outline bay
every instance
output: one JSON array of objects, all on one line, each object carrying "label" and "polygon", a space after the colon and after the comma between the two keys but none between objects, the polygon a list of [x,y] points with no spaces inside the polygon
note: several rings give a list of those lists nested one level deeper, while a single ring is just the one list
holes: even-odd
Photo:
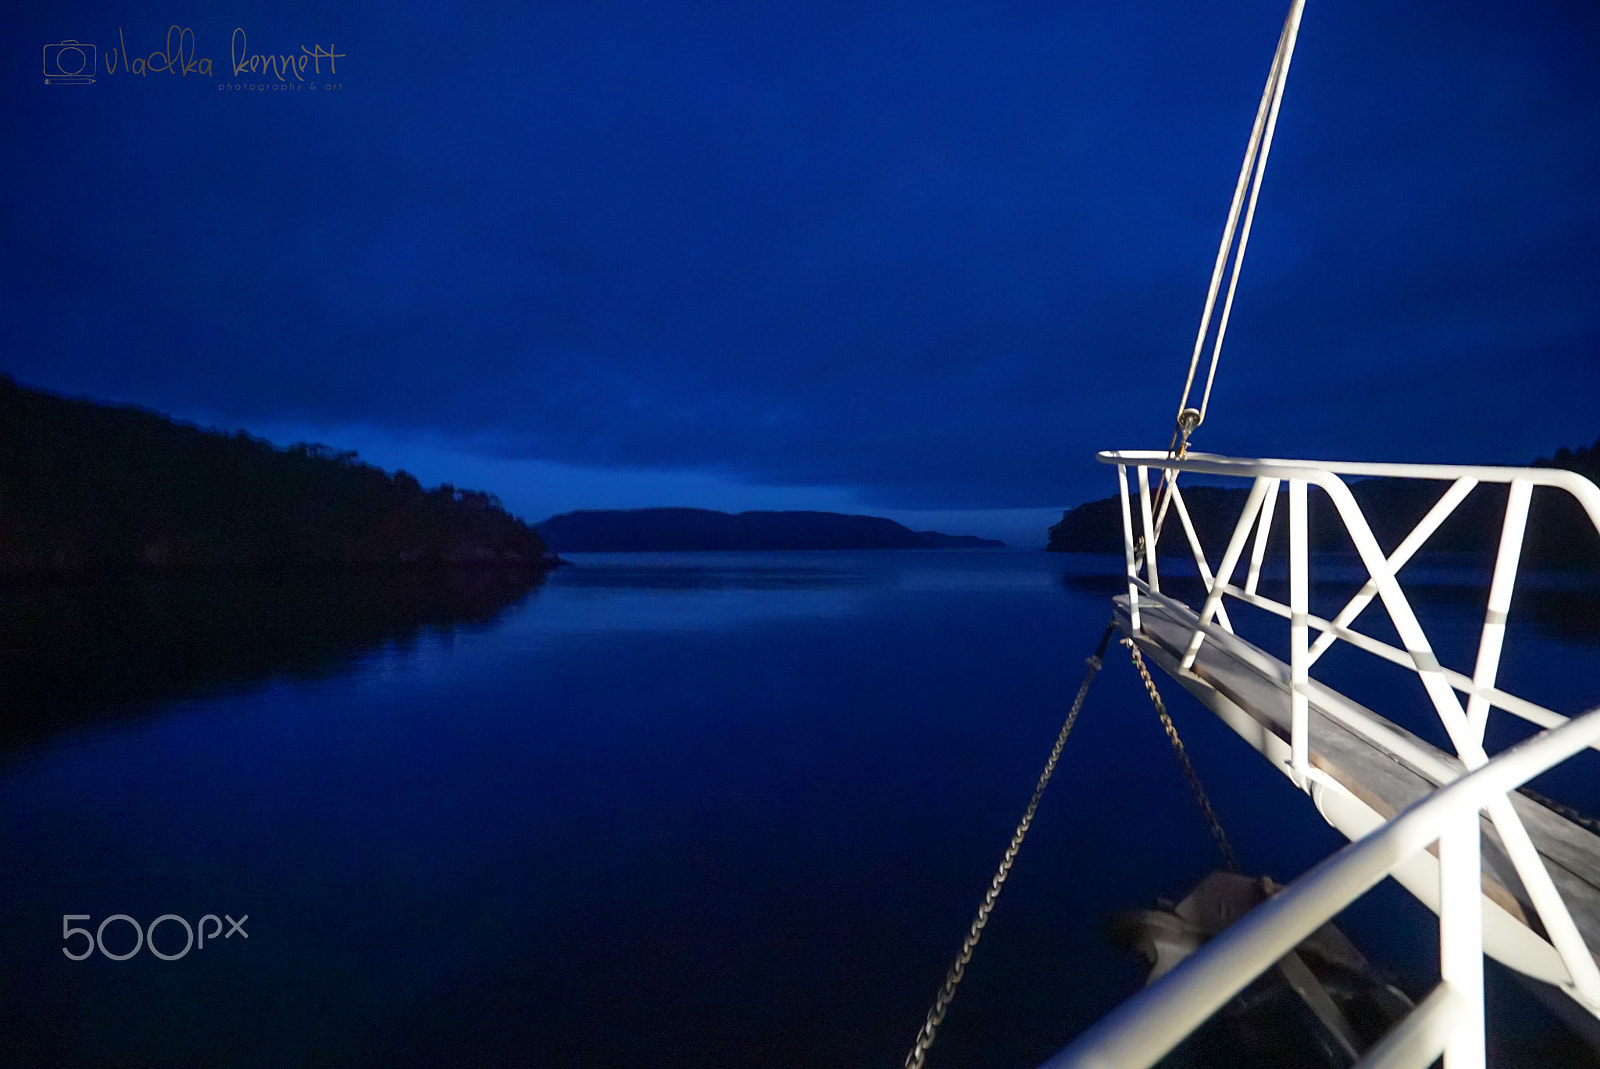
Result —
[{"label": "bay", "polygon": [[[114,640],[83,622],[131,613],[159,657],[121,636],[113,661],[138,684],[121,687],[42,672],[12,704],[38,726],[0,755],[1,999],[10,1009],[0,1060],[17,1065],[883,1066],[902,1062],[1027,800],[1108,615],[1121,561],[1020,551],[878,551],[873,553],[581,554],[542,583],[448,598],[449,610],[339,582],[271,597],[238,579],[72,592],[13,592],[5,634],[16,649],[47,620],[78,622],[50,633],[80,667]],[[1218,859],[1135,673],[1113,647],[937,1043],[931,1065],[1034,1066],[1141,985],[1143,967],[1103,935],[1112,914],[1184,894]],[[1162,680],[1174,717],[1246,866],[1286,882],[1343,844],[1304,798],[1181,689]],[[1565,712],[1600,700],[1600,652],[1568,602],[1542,612],[1535,596],[1514,616],[1503,681]],[[123,961],[63,955],[63,915],[94,928],[110,915],[248,918],[240,932],[166,962],[145,949]],[[1350,910],[1343,923],[1366,951],[1418,992],[1432,984],[1431,916],[1391,884]],[[210,672],[171,651],[217,660],[217,646],[160,644],[148,621],[266,603],[292,608],[226,634],[257,653]],[[1492,972],[1498,1060],[1555,1059],[1570,1048],[1514,985]],[[1483,606],[1442,580],[1423,614],[1444,648],[1468,642]],[[1548,792],[1593,807],[1593,767],[1559,776]],[[1425,700],[1383,683],[1369,704],[1417,717]],[[1329,657],[1329,682],[1372,685],[1365,668]],[[119,919],[101,932],[113,954],[133,947],[133,927]],[[329,624],[376,600],[392,607],[354,627]],[[183,927],[166,920],[155,936],[166,954],[184,945]],[[56,707],[73,709],[65,727],[49,730]]]}]

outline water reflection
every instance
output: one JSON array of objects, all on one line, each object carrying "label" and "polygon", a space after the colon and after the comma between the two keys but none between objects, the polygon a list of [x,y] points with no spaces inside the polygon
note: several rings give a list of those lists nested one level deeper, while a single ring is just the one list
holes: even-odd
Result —
[{"label": "water reflection", "polygon": [[543,574],[533,570],[458,569],[424,573],[325,573],[260,576],[200,575],[127,576],[100,583],[13,583],[5,589],[0,608],[0,744],[8,748],[71,725],[130,715],[157,703],[255,683],[274,677],[318,678],[337,674],[362,654],[392,644],[411,645],[425,632],[487,626],[541,584]]},{"label": "water reflection", "polygon": [[568,554],[569,565],[555,574],[537,617],[519,621],[519,628],[548,633],[614,632],[719,632],[767,621],[802,619],[844,620],[881,609],[883,603],[909,593],[930,596],[971,593],[996,595],[1049,595],[1058,592],[1048,567],[1057,563],[1035,552],[1006,550],[921,550],[775,551]]},{"label": "water reflection", "polygon": [[743,553],[626,553],[568,554],[570,567],[560,574],[561,587],[651,590],[835,590],[884,585],[884,576],[871,570],[840,568],[836,553],[824,556],[766,552]]}]

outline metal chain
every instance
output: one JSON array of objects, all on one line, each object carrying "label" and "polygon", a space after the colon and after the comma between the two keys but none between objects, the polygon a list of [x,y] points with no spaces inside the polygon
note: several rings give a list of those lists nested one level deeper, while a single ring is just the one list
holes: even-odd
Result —
[{"label": "metal chain", "polygon": [[1236,873],[1241,871],[1231,844],[1204,790],[1171,718],[1144,663],[1140,650],[1132,639],[1124,638],[1121,643],[1127,647],[1181,765],[1183,772],[1208,824],[1228,869]]},{"label": "metal chain", "polygon": [[1054,771],[1068,735],[1074,725],[1092,681],[1102,666],[1103,657],[1115,628],[1114,624],[1108,626],[1094,654],[1087,659],[1088,670],[1053,747],[1029,803],[963,942],[961,950],[950,970],[905,1061],[905,1069],[921,1069],[938,1027],[943,1019],[1008,875],[1033,818],[1043,793]]}]

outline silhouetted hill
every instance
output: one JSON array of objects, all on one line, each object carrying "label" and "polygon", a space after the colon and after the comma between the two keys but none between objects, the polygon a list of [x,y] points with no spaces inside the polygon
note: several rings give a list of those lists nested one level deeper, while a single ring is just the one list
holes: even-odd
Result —
[{"label": "silhouetted hill", "polygon": [[[1535,487],[1523,555],[1526,566],[1600,572],[1600,535],[1576,501],[1563,491]],[[1348,484],[1385,551],[1392,551],[1447,488],[1444,482],[1372,478]],[[1428,542],[1424,551],[1492,555],[1498,544],[1507,491],[1504,485],[1478,485]],[[1047,551],[1123,554],[1120,499],[1111,496],[1069,509],[1050,530]],[[1221,556],[1247,495],[1246,487],[1183,486],[1183,495],[1200,540],[1214,564]],[[1328,497],[1314,488],[1308,496],[1308,524],[1312,548],[1323,550],[1354,550]],[[1568,469],[1600,483],[1600,442],[1591,447],[1558,450],[1555,457],[1535,460],[1531,466]],[[1186,540],[1176,513],[1170,513],[1160,543],[1187,557]],[[1271,537],[1275,546],[1287,545],[1286,489],[1282,490],[1274,513]],[[1133,520],[1136,533],[1141,525],[1136,512]]]},{"label": "silhouetted hill", "polygon": [[952,535],[931,531],[915,532],[924,541],[926,548],[1003,548],[1007,545],[1003,541],[967,535]]},{"label": "silhouetted hill", "polygon": [[1002,541],[913,531],[887,518],[808,511],[756,511],[734,514],[694,508],[657,508],[636,510],[583,510],[557,515],[535,526],[555,552],[908,549],[955,547],[1002,547]]},{"label": "silhouetted hill", "polygon": [[473,563],[549,567],[555,559],[532,527],[509,515],[492,495],[443,485],[428,491],[406,472],[388,473],[326,446],[301,443],[282,449],[240,431],[231,435],[196,427],[141,409],[66,398],[23,387],[0,374],[0,573],[284,567],[436,566]]}]

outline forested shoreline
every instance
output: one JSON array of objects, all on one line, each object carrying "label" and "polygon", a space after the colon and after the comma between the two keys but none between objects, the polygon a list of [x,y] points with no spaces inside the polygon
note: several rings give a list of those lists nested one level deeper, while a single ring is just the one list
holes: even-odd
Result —
[{"label": "forested shoreline", "polygon": [[559,562],[532,527],[507,512],[494,495],[444,484],[428,490],[404,470],[391,473],[358,460],[356,453],[309,442],[280,447],[242,431],[227,433],[202,428],[136,407],[109,405],[30,389],[0,374],[0,573],[11,576],[131,571],[388,568],[494,565],[545,569]]}]

